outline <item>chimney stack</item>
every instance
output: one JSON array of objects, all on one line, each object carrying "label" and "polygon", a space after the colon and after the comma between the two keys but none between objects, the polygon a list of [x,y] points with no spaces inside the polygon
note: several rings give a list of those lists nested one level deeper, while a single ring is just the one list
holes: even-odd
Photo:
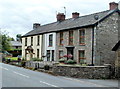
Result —
[{"label": "chimney stack", "polygon": [[77,12],[73,12],[72,14],[72,18],[78,18],[79,17],[79,13]]},{"label": "chimney stack", "polygon": [[56,17],[57,19],[57,21],[64,21],[65,20],[65,16],[64,13],[58,13]]},{"label": "chimney stack", "polygon": [[40,28],[40,24],[38,23],[34,23],[33,26],[33,30],[36,30],[39,26]]},{"label": "chimney stack", "polygon": [[118,3],[112,2],[110,3],[109,4],[110,10],[114,10],[114,9],[118,8]]}]

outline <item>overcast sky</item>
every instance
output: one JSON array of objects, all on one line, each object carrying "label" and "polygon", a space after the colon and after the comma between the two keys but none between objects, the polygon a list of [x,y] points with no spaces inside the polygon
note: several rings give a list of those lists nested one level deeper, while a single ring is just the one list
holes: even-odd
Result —
[{"label": "overcast sky", "polygon": [[56,11],[59,12],[64,12],[64,7],[66,7],[66,18],[71,18],[71,13],[74,12],[79,12],[81,16],[85,15],[102,11],[110,9],[109,8],[109,2],[113,2],[113,1],[118,3],[120,1],[118,0],[0,0],[0,29],[8,32],[10,36],[15,38],[16,34],[21,34],[23,35],[33,29],[32,28],[33,23],[40,23],[41,25],[49,23],[56,21]]}]

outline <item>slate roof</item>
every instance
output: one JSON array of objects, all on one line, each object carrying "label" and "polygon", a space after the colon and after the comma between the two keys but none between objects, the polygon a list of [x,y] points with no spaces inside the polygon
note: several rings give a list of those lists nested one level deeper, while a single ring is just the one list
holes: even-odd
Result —
[{"label": "slate roof", "polygon": [[112,49],[112,51],[116,51],[120,46],[120,40]]},{"label": "slate roof", "polygon": [[[22,36],[23,37],[34,35],[45,33],[51,32],[55,32],[59,31],[72,29],[82,27],[91,26],[97,24],[98,20],[99,22],[103,20],[105,19],[103,18],[105,18],[113,13],[119,9],[114,9],[116,10],[109,10],[96,13],[88,15],[82,16],[79,17],[75,19],[73,18],[67,19],[61,22],[54,22],[49,24],[43,25],[38,28],[35,30],[33,30],[29,32]],[[96,15],[99,16],[99,19],[97,20],[94,19],[95,14]]]},{"label": "slate roof", "polygon": [[19,41],[10,41],[11,45],[14,46],[22,46],[21,42]]}]

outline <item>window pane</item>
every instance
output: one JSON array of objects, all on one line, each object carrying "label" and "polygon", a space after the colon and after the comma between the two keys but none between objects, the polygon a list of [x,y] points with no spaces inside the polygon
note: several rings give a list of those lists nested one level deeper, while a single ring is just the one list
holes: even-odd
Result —
[{"label": "window pane", "polygon": [[86,62],[85,57],[85,51],[83,50],[79,50],[79,61],[82,65],[83,64]]},{"label": "window pane", "polygon": [[69,31],[69,45],[73,45],[73,31]]},{"label": "window pane", "polygon": [[63,56],[63,50],[60,50],[59,53],[59,58],[62,58]]},{"label": "window pane", "polygon": [[27,46],[27,38],[25,38],[25,46]]},{"label": "window pane", "polygon": [[39,49],[37,49],[37,58],[39,58]]},{"label": "window pane", "polygon": [[63,45],[63,32],[60,32],[60,45]]},{"label": "window pane", "polygon": [[38,41],[37,45],[39,45],[39,38],[41,37],[37,36],[37,40],[38,38],[37,43]]},{"label": "window pane", "polygon": [[79,35],[80,39],[79,37],[79,42],[80,44],[84,44],[85,42],[85,30],[81,30],[79,31]]},{"label": "window pane", "polygon": [[52,61],[54,61],[54,50],[52,50]]},{"label": "window pane", "polygon": [[33,45],[33,37],[31,37],[31,45]]},{"label": "window pane", "polygon": [[50,61],[50,50],[47,50],[47,61]]},{"label": "window pane", "polygon": [[53,35],[51,35],[53,34],[49,35],[49,46],[52,46],[53,42]]}]

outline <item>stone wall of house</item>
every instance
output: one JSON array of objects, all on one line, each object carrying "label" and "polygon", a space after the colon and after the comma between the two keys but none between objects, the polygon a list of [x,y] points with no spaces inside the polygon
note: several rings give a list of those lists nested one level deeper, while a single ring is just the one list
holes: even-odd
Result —
[{"label": "stone wall of house", "polygon": [[117,59],[115,61],[115,76],[120,78],[120,47],[116,52]]},{"label": "stone wall of house", "polygon": [[54,66],[52,70],[54,74],[60,75],[61,76],[65,76],[79,78],[84,78],[95,79],[99,79],[110,78],[111,76],[111,71],[109,67],[107,66],[86,66],[82,67],[72,66]]},{"label": "stone wall of house", "polygon": [[[85,59],[88,64],[90,64],[92,59],[92,51],[91,53],[92,49],[92,27],[88,27],[90,28],[81,28],[81,29],[85,29],[85,45],[80,45],[79,42],[79,31],[80,29],[73,29],[73,35],[74,33],[73,38],[73,45],[72,46],[76,47],[74,48],[74,52],[72,53],[74,53],[73,58],[74,56],[74,60],[78,61],[76,62],[79,63],[79,59],[78,52],[80,50],[85,50],[85,58],[87,59]],[[60,40],[60,34],[58,31],[57,35],[57,39],[56,46],[57,44],[56,49],[56,58],[59,59],[59,50],[63,50],[64,51],[64,55],[67,55],[67,51],[66,47],[69,46],[69,31],[63,31],[63,46],[60,46],[60,42],[59,44]]]},{"label": "stone wall of house", "polygon": [[98,23],[96,31],[96,45],[95,50],[96,48],[95,57],[95,64],[97,65],[110,64],[114,65],[115,63],[116,55],[115,57],[115,52],[112,51],[113,46],[118,42],[118,17],[120,17],[118,14],[119,13],[115,13],[113,14],[107,18],[103,21],[99,23]]}]

